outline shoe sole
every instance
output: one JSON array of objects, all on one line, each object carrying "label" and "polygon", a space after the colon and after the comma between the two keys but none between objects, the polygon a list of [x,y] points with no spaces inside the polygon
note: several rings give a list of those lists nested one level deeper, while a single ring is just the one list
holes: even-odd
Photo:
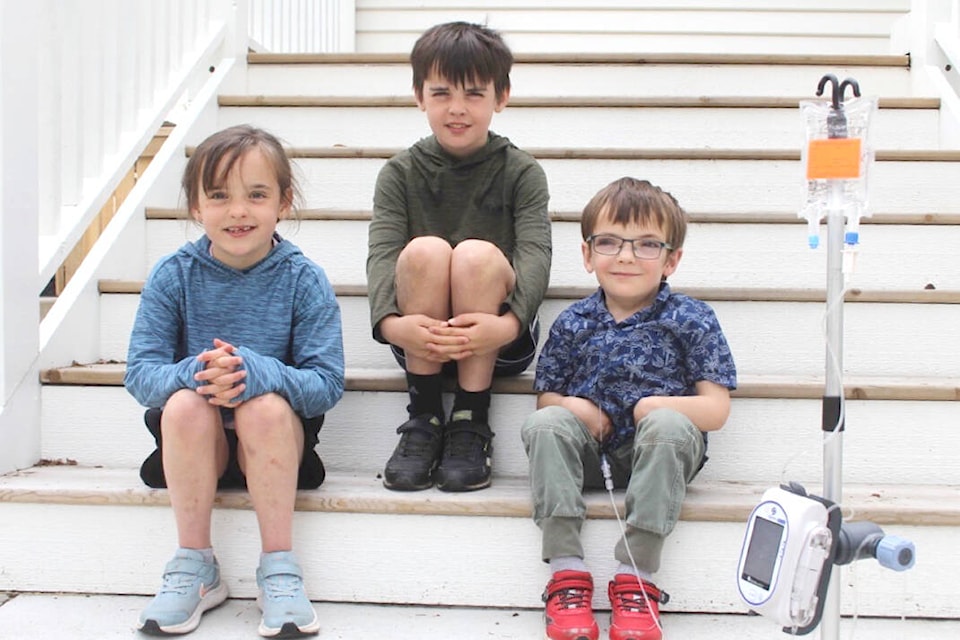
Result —
[{"label": "shoe sole", "polygon": [[420,484],[411,484],[399,482],[389,482],[384,476],[383,481],[383,486],[388,489],[396,491],[419,491],[431,488],[434,484],[432,479]]},{"label": "shoe sole", "polygon": [[138,624],[138,630],[145,634],[157,636],[180,635],[192,632],[199,626],[201,618],[204,613],[221,605],[228,598],[228,590],[226,584],[221,581],[217,588],[208,592],[201,600],[191,616],[185,622],[175,625],[161,626],[156,620],[150,619]]},{"label": "shoe sole", "polygon": [[306,625],[300,626],[293,622],[286,622],[278,629],[265,627],[262,620],[257,632],[263,637],[274,638],[281,640],[283,639],[298,638],[311,635],[316,635],[320,629],[319,618],[314,611],[314,620]]},{"label": "shoe sole", "polygon": [[492,483],[492,478],[488,477],[487,479],[479,483],[471,485],[467,485],[456,481],[446,480],[438,477],[437,488],[442,491],[449,492],[465,492],[478,490],[490,487]]}]

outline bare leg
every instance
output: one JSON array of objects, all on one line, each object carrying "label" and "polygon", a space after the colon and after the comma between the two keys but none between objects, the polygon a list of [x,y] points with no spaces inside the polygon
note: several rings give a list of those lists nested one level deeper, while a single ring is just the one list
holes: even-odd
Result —
[{"label": "bare leg", "polygon": [[[458,244],[454,251],[450,270],[453,314],[476,312],[497,314],[502,304],[515,285],[515,274],[509,262],[501,251],[494,244],[479,240],[467,240]],[[458,362],[458,381],[460,388],[466,391],[483,391],[490,387],[497,356],[497,351],[467,358]]]},{"label": "bare leg", "polygon": [[[402,314],[422,314],[436,319],[445,320],[450,317],[450,263],[453,250],[447,241],[439,237],[425,236],[411,240],[401,253],[398,259],[396,269],[396,280],[398,305]],[[406,358],[407,371],[414,374],[428,375],[438,373],[442,367],[442,363],[429,361],[407,353]]]},{"label": "bare leg", "polygon": [[276,394],[271,393],[248,400],[238,407],[235,412],[238,441],[238,461],[244,473],[257,516],[263,552],[288,551],[292,549],[292,527],[296,496],[298,471],[302,457],[304,438],[303,428],[299,418],[284,398]]},{"label": "bare leg", "polygon": [[171,396],[164,408],[161,420],[163,466],[177,527],[179,547],[201,549],[211,547],[211,516],[218,480],[226,468],[229,451],[218,408],[210,404],[193,390],[181,390]]}]

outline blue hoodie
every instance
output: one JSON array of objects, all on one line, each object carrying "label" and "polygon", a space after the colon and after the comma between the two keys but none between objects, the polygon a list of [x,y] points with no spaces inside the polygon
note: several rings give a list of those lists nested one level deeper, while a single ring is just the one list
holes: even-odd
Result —
[{"label": "blue hoodie", "polygon": [[284,397],[301,417],[316,417],[329,411],[342,396],[344,384],[344,362],[340,310],[324,270],[303,255],[296,246],[276,235],[276,244],[263,260],[246,270],[236,270],[211,257],[209,240],[206,235],[158,261],[144,285],[129,346],[124,384],[137,401],[147,407],[162,407],[176,390],[201,387],[193,375],[205,368],[196,355],[214,348],[213,341],[217,337],[237,347],[247,374],[243,382],[247,387],[237,400],[244,401],[273,391]]}]

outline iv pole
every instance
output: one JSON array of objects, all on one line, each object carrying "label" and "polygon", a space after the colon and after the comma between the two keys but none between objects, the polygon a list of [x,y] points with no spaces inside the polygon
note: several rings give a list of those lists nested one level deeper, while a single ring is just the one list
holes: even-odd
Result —
[{"label": "iv pole", "polygon": [[[843,434],[845,423],[843,411],[843,308],[844,280],[842,254],[845,241],[844,225],[843,186],[839,180],[832,180],[826,213],[827,225],[826,335],[827,339],[824,395],[822,401],[823,459],[823,497],[839,505],[842,500],[842,472]],[[826,74],[819,82],[817,95],[821,97],[828,81],[833,85],[832,105],[827,120],[829,138],[847,138],[847,120],[843,105],[843,95],[847,86],[852,87],[855,96],[860,97],[859,85],[855,80],[847,79],[840,84],[832,74]],[[840,615],[840,566],[831,575],[824,603],[820,637],[824,640],[838,640]]]}]

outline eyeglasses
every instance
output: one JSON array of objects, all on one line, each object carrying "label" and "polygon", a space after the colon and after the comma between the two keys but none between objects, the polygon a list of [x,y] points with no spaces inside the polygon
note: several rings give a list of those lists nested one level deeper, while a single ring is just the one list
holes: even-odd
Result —
[{"label": "eyeglasses", "polygon": [[660,258],[663,248],[672,252],[673,246],[668,243],[649,238],[633,239],[625,239],[618,236],[606,234],[590,235],[586,241],[597,254],[612,256],[619,255],[624,243],[630,243],[633,254],[637,259],[654,260]]}]

